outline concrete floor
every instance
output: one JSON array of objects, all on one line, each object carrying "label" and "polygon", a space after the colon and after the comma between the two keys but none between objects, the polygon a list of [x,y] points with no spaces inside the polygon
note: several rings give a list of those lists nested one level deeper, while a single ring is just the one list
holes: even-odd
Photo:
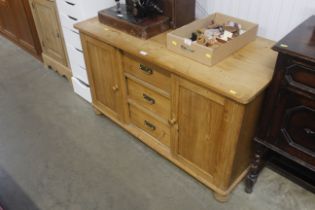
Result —
[{"label": "concrete floor", "polygon": [[0,203],[8,210],[169,210],[214,210],[218,209],[235,210],[264,210],[268,209],[277,210],[283,209],[290,210],[315,210],[315,196],[284,178],[267,169],[264,170],[256,186],[253,194],[249,195],[244,192],[242,183],[237,187],[228,203],[222,204],[215,201],[210,190],[144,145],[106,118],[95,115],[90,105],[75,95],[69,82],[52,71],[44,69],[42,64],[29,55],[6,40],[0,37]]}]

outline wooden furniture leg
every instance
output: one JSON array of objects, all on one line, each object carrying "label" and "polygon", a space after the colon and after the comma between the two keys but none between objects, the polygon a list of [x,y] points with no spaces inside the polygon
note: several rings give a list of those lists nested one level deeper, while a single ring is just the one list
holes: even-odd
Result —
[{"label": "wooden furniture leg", "polygon": [[248,193],[252,193],[253,189],[254,186],[258,178],[259,174],[264,166],[265,162],[264,157],[267,151],[267,149],[261,145],[256,144],[256,148],[253,160],[249,171],[247,176],[245,180],[245,192]]},{"label": "wooden furniture leg", "polygon": [[216,192],[214,192],[214,198],[218,201],[223,203],[228,201],[229,199],[229,195],[223,195]]}]

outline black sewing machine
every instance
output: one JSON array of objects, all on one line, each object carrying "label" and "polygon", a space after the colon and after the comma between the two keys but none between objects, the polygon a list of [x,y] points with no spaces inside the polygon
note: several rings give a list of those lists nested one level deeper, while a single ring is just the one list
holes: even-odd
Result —
[{"label": "black sewing machine", "polygon": [[[163,6],[161,0],[126,0],[126,3],[127,11],[135,17],[137,18],[152,17],[153,17],[157,15],[162,15],[164,12],[162,8],[163,8]],[[116,0],[117,7],[118,6],[120,5],[119,0]]]},{"label": "black sewing machine", "polygon": [[194,20],[195,18],[195,0],[126,0],[126,4],[121,4],[119,0],[115,0],[116,6],[103,10],[99,12],[99,18],[100,22],[128,33],[141,38],[146,39],[168,30],[171,28],[176,28],[186,24]]}]

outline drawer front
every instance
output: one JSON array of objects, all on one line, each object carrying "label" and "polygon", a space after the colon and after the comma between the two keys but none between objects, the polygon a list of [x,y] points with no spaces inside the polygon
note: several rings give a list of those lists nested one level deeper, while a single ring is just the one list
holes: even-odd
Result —
[{"label": "drawer front", "polygon": [[84,69],[86,69],[85,61],[84,60],[84,56],[82,50],[79,49],[67,43],[67,46],[69,59],[71,66],[73,66],[77,65]]},{"label": "drawer front", "polygon": [[286,82],[287,80],[288,85],[303,91],[313,94],[315,94],[315,65],[313,66],[293,61],[294,62],[290,65],[286,67],[285,78]]},{"label": "drawer front", "polygon": [[303,96],[301,96],[290,91],[283,89],[280,92],[278,102],[275,110],[274,117],[272,124],[269,141],[274,145],[284,151],[300,160],[305,162],[311,165],[315,168],[315,101]]},{"label": "drawer front", "polygon": [[170,119],[170,100],[164,96],[161,95],[152,90],[149,89],[139,84],[131,79],[127,79],[128,95],[130,99],[131,99],[140,105],[158,115],[166,120]]},{"label": "drawer front", "polygon": [[71,66],[71,68],[73,77],[77,78],[86,84],[89,85],[89,83],[86,69],[84,69],[81,67],[77,65],[75,65]]},{"label": "drawer front", "polygon": [[82,51],[82,46],[79,33],[78,34],[75,30],[71,30],[67,28],[63,27],[64,36],[65,42],[69,44]]},{"label": "drawer front", "polygon": [[80,21],[79,18],[73,17],[70,15],[65,15],[67,14],[60,13],[60,21],[62,26],[71,30],[73,30],[77,32],[78,34],[79,32],[78,30],[74,28],[74,24],[78,23]]},{"label": "drawer front", "polygon": [[58,6],[59,12],[65,15],[68,15],[79,20],[81,20],[83,19],[82,15],[81,6],[79,3],[80,2],[65,0],[59,0],[58,2]]},{"label": "drawer front", "polygon": [[147,133],[155,138],[160,142],[165,145],[169,147],[170,145],[170,128],[166,125],[155,119],[151,116],[143,112],[139,109],[132,105],[129,105],[131,123],[133,124]]},{"label": "drawer front", "polygon": [[153,67],[139,61],[135,60],[132,58],[128,56],[124,56],[124,68],[125,72],[127,72],[148,83],[149,83],[154,86],[159,88],[168,93],[170,93],[171,86],[170,77],[170,73],[164,70]]},{"label": "drawer front", "polygon": [[92,103],[92,98],[90,90],[90,88],[81,82],[77,79],[73,77],[72,78],[72,82],[74,90],[74,92],[83,98],[90,103]]}]

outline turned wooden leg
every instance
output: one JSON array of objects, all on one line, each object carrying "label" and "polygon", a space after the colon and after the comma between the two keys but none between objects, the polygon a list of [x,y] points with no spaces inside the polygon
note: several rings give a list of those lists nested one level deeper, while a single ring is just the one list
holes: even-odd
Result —
[{"label": "turned wooden leg", "polygon": [[266,148],[265,148],[261,146],[257,145],[257,148],[255,152],[253,160],[251,164],[250,169],[247,176],[245,180],[245,192],[250,193],[252,193],[253,189],[259,175],[259,174],[263,167],[265,162],[263,158],[266,152]]},{"label": "turned wooden leg", "polygon": [[94,107],[94,111],[96,115],[102,115],[102,114],[98,109]]},{"label": "turned wooden leg", "polygon": [[218,201],[224,203],[222,202],[227,202],[229,199],[229,195],[223,195],[216,192],[214,192],[214,198]]}]

